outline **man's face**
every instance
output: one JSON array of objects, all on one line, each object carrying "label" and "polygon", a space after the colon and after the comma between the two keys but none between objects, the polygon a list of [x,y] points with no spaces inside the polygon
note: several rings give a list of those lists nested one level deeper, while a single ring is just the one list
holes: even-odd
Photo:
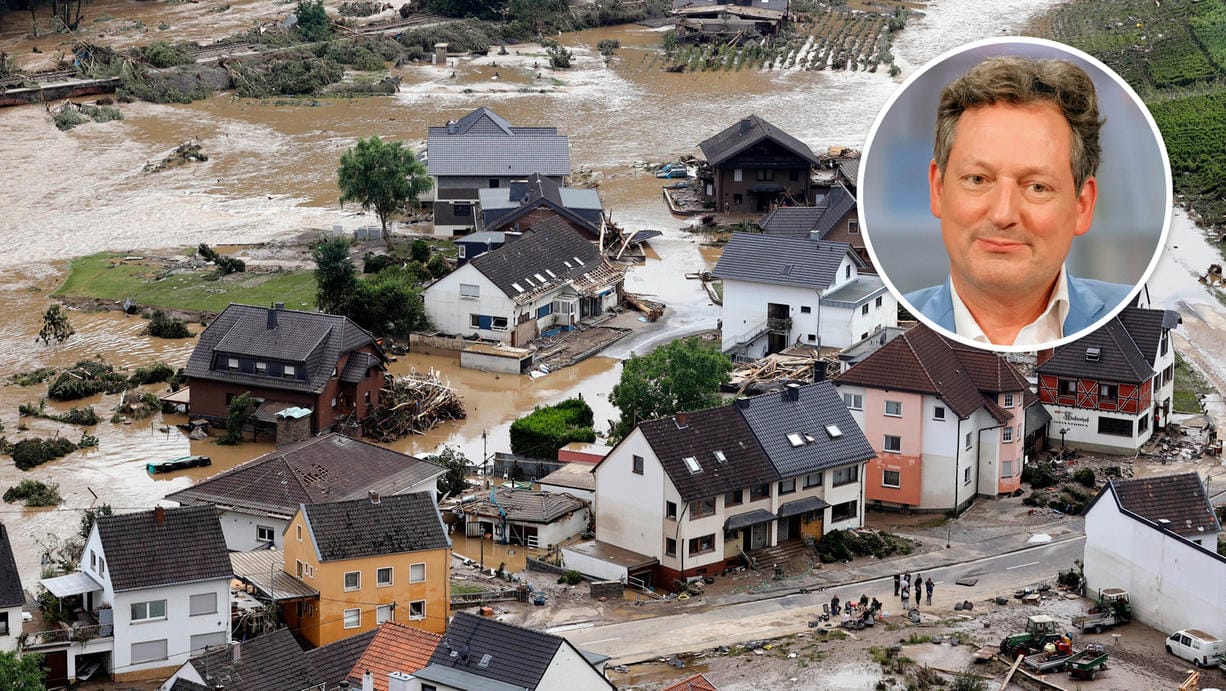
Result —
[{"label": "man's face", "polygon": [[1057,277],[1074,237],[1090,230],[1096,196],[1096,181],[1089,177],[1080,190],[1075,189],[1070,156],[1072,130],[1056,106],[1047,102],[1025,105],[997,104],[965,110],[956,125],[954,141],[943,175],[933,161],[929,173],[931,212],[941,220],[942,237],[950,259],[951,275],[960,296],[978,294],[1004,300],[1022,295],[1047,294]]}]

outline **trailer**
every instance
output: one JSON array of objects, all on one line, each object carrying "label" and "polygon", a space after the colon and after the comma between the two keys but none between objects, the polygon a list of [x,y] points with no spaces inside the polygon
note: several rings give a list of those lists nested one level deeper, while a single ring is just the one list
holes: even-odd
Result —
[{"label": "trailer", "polygon": [[1023,660],[1023,665],[1033,671],[1040,673],[1046,673],[1064,669],[1066,662],[1075,656],[1073,654],[1063,653],[1052,653],[1042,652],[1032,655],[1026,656]]},{"label": "trailer", "polygon": [[1095,604],[1086,615],[1077,616],[1072,618],[1073,625],[1081,631],[1091,631],[1095,633],[1100,633],[1106,628],[1117,625],[1128,623],[1131,619],[1132,612],[1127,591],[1117,588],[1099,589],[1099,594]]},{"label": "trailer", "polygon": [[1065,668],[1072,679],[1087,680],[1092,680],[1098,672],[1107,668],[1108,655],[1102,646],[1092,645],[1068,658],[1065,662]]}]

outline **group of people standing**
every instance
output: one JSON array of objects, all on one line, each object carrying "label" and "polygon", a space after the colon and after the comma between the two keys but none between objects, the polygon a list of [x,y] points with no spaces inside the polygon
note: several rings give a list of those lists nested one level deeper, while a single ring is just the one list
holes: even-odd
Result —
[{"label": "group of people standing", "polygon": [[926,595],[926,605],[931,607],[934,588],[934,582],[930,576],[926,581],[918,572],[913,579],[910,573],[901,574],[895,573],[894,578],[894,594],[901,598],[903,609],[907,610],[911,609],[911,597],[913,585],[915,590],[914,605],[918,610],[922,597]]}]

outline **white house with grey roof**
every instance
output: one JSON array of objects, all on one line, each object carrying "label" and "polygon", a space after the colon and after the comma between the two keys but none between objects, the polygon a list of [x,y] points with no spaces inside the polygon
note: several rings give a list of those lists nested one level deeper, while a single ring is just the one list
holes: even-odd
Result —
[{"label": "white house with grey roof", "polygon": [[671,588],[677,579],[716,573],[741,561],[743,554],[807,536],[818,537],[832,530],[861,527],[863,518],[863,470],[875,454],[831,383],[821,382],[736,401],[729,405],[641,423],[596,466],[596,543],[562,548],[566,566],[600,578],[620,578],[650,586]]},{"label": "white house with grey roof", "polygon": [[17,643],[23,629],[23,621],[22,614],[25,598],[19,573],[17,568],[5,525],[0,522],[0,652],[17,650]]},{"label": "white house with grey roof", "polygon": [[514,180],[524,179],[536,172],[560,185],[570,173],[569,139],[554,127],[528,127],[514,126],[488,108],[481,107],[444,126],[429,128],[427,143],[427,171],[434,183],[432,198],[423,200],[433,202],[435,235],[449,236],[477,226],[476,209],[479,189],[507,187]]},{"label": "white house with grey roof", "polygon": [[795,237],[734,233],[712,273],[724,282],[722,314],[722,350],[739,359],[756,359],[794,345],[841,349],[897,324],[897,301],[878,276],[861,272],[867,266],[849,244]]},{"label": "white house with grey roof", "polygon": [[427,288],[423,294],[427,315],[441,333],[480,338],[513,346],[523,346],[551,328],[571,329],[585,319],[601,315],[621,302],[624,271],[607,262],[596,247],[557,218],[537,224],[522,237],[495,250],[482,254]]}]

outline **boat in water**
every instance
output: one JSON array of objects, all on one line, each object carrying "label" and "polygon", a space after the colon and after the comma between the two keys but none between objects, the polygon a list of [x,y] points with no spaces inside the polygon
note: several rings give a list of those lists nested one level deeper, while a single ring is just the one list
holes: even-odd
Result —
[{"label": "boat in water", "polygon": [[211,466],[211,458],[208,456],[196,455],[189,455],[158,463],[146,463],[146,469],[148,473],[153,474],[171,472],[183,469],[198,467]]}]

